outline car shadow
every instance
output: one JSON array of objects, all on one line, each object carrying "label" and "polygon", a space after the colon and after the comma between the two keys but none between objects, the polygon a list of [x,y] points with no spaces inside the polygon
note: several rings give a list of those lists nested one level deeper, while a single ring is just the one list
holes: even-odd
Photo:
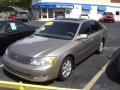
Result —
[{"label": "car shadow", "polygon": [[118,83],[119,85],[120,83],[120,70],[118,69],[119,65],[120,60],[119,62],[120,58],[120,48],[116,50],[110,59],[110,62],[108,66],[107,67],[105,72],[108,78],[114,82]]}]

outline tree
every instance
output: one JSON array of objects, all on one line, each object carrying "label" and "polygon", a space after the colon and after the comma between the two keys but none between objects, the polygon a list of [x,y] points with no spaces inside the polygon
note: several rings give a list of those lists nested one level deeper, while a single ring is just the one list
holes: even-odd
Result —
[{"label": "tree", "polygon": [[21,5],[22,3],[23,8],[25,8],[29,10],[30,10],[31,5],[32,1],[33,0],[21,0]]},{"label": "tree", "polygon": [[30,9],[32,0],[0,0],[0,6],[6,7],[11,6],[17,6],[22,8],[30,10],[28,9]]}]

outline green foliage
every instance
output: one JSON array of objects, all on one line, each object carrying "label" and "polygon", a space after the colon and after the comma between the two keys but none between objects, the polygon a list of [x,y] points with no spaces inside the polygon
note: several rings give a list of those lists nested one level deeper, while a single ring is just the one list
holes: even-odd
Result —
[{"label": "green foliage", "polygon": [[6,7],[9,6],[17,6],[22,8],[27,9],[30,7],[32,0],[0,0],[0,6]]}]

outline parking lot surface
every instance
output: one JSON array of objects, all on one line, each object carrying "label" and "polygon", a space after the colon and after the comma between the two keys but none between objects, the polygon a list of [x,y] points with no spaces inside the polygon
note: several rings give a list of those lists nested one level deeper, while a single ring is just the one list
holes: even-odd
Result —
[{"label": "parking lot surface", "polygon": [[[104,26],[105,24],[107,28],[108,26],[108,36],[104,50],[102,54],[93,54],[86,59],[84,61],[77,65],[77,66],[73,71],[73,72],[68,80],[64,81],[52,80],[48,82],[44,83],[39,83],[29,82],[21,79],[6,72],[4,72],[2,62],[2,57],[0,57],[0,80],[10,81],[17,82],[22,81],[26,83],[30,83],[40,85],[50,86],[54,86],[68,88],[83,89],[100,90],[120,90],[120,80],[117,72],[115,66],[117,62],[115,61],[110,61],[110,59],[115,51],[120,47],[120,22],[117,22],[113,23],[104,23]],[[39,23],[41,26],[41,23],[37,22],[34,22],[34,24],[39,26]],[[33,24],[33,22],[29,22],[28,24],[30,25]],[[111,64],[108,64],[109,61]],[[2,89],[0,89],[0,90],[4,90]]]}]

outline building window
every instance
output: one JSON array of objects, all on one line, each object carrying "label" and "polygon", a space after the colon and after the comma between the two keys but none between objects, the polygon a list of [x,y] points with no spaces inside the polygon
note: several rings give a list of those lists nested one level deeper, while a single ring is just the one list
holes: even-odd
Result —
[{"label": "building window", "polygon": [[102,14],[106,11],[97,11],[97,14]]},{"label": "building window", "polygon": [[91,5],[89,4],[83,4],[82,7],[82,14],[89,14],[91,9]]},{"label": "building window", "polygon": [[71,9],[66,9],[66,14],[70,14],[71,13]]},{"label": "building window", "polygon": [[102,14],[104,11],[105,13],[106,7],[105,5],[100,5],[98,6],[97,7],[97,12],[98,14]]},{"label": "building window", "polygon": [[65,9],[63,8],[56,8],[55,11],[55,18],[61,17],[60,18],[66,17],[65,16]]}]

